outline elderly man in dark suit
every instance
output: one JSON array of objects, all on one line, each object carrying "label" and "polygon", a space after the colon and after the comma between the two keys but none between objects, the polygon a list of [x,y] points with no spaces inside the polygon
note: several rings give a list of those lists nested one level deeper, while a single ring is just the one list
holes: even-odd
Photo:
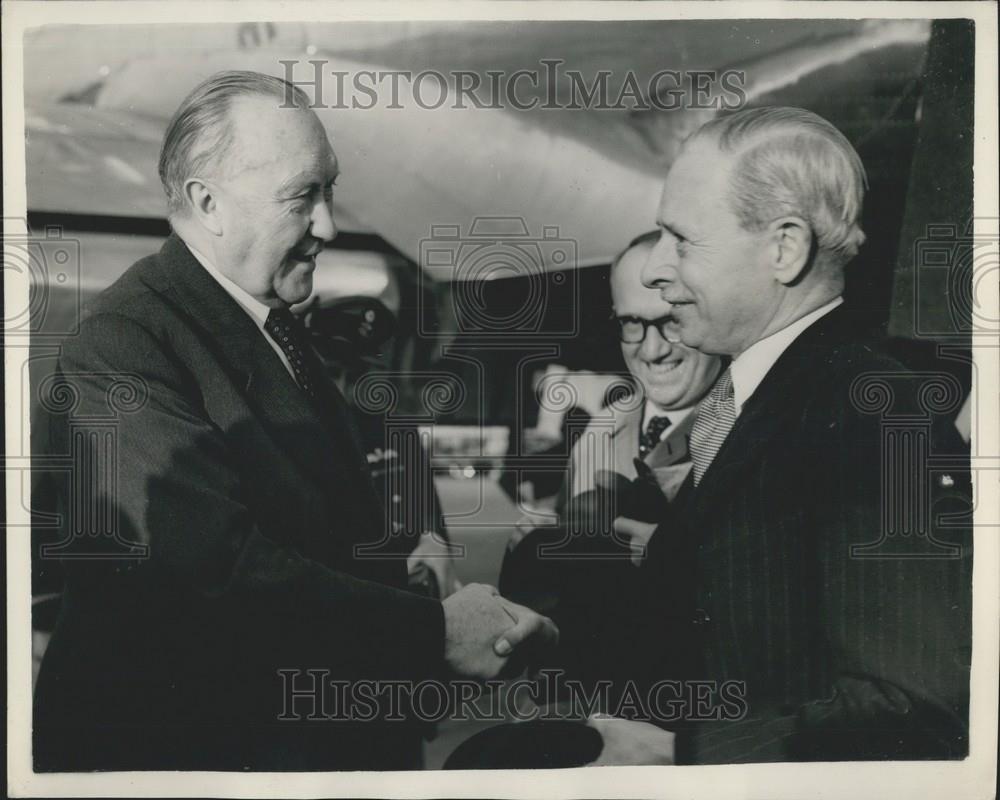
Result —
[{"label": "elderly man in dark suit", "polygon": [[[678,736],[659,740],[660,760],[693,763],[793,760],[957,758],[967,753],[971,593],[971,539],[962,527],[935,524],[943,501],[967,509],[967,475],[934,475],[924,461],[892,458],[894,442],[908,436],[919,452],[968,457],[950,425],[940,425],[941,398],[928,400],[922,384],[863,331],[843,301],[844,268],[865,239],[859,223],[866,175],[858,155],[839,131],[813,113],[787,107],[741,111],[708,123],[688,141],[667,176],[658,217],[662,234],[644,269],[643,280],[671,304],[684,344],[733,359],[699,409],[691,437],[693,470],[649,543],[642,585],[627,599],[635,620],[623,626],[618,651],[628,677],[660,690],[660,709],[643,709]],[[627,759],[649,730],[635,722],[606,731],[606,759]]]},{"label": "elderly man in dark suit", "polygon": [[[439,602],[407,592],[405,561],[374,557],[387,525],[343,398],[324,376],[289,307],[309,297],[318,250],[337,234],[330,207],[338,166],[324,129],[300,89],[257,73],[231,72],[210,77],[185,99],[168,126],[159,164],[174,232],[159,253],[140,261],[100,297],[75,338],[66,341],[59,363],[61,382],[74,395],[76,419],[106,419],[109,391],[116,381],[131,380],[137,390],[133,407],[118,417],[111,434],[119,468],[108,484],[83,470],[74,478],[90,483],[93,506],[73,506],[71,490],[64,494],[67,530],[82,529],[93,509],[111,509],[120,557],[85,558],[95,544],[87,535],[68,538],[65,591],[58,621],[38,678],[34,723],[34,767],[43,771],[94,769],[234,769],[287,770],[413,768],[420,764],[420,729],[405,698],[344,707],[342,691],[363,682],[495,677],[520,643],[550,641],[556,634],[549,620],[500,599],[490,587],[470,586]],[[96,436],[76,441],[82,466],[101,462],[107,441]],[[55,451],[69,450],[64,417],[52,419]]]}]

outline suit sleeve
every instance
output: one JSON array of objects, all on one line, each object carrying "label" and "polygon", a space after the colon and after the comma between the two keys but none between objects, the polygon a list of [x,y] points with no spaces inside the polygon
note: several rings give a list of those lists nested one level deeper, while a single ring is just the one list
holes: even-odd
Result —
[{"label": "suit sleeve", "polygon": [[[70,576],[93,587],[101,583],[126,588],[125,596],[141,597],[155,584],[173,597],[179,609],[194,609],[238,646],[259,650],[263,642],[278,643],[286,663],[305,662],[318,666],[398,665],[405,678],[418,679],[438,675],[443,668],[444,619],[440,603],[334,570],[262,535],[247,504],[237,467],[237,457],[201,405],[200,393],[166,347],[140,324],[122,316],[105,314],[87,319],[79,337],[66,343],[59,365],[64,380],[77,397],[75,418],[108,417],[109,386],[125,375],[142,385],[137,409],[119,413],[114,423],[115,448],[120,457],[116,483],[103,485],[96,500],[115,510],[123,536],[148,547],[148,557],[112,563],[74,559],[67,562]],[[98,439],[76,437],[85,462],[100,458]]]},{"label": "suit sleeve", "polygon": [[[970,509],[967,475],[918,473],[910,461],[885,462],[881,442],[887,430],[878,417],[861,415],[849,408],[828,409],[828,439],[817,441],[813,463],[802,467],[820,490],[805,496],[816,497],[809,528],[800,532],[813,546],[815,573],[807,577],[818,586],[817,635],[813,648],[825,656],[830,669],[827,690],[796,707],[771,706],[755,709],[743,721],[704,724],[694,729],[684,759],[705,763],[788,760],[932,759],[963,757],[968,751],[968,698],[971,651],[971,533],[967,527],[946,528],[934,522],[948,502],[962,511]],[[928,444],[931,453],[962,453],[963,444],[944,427]],[[907,492],[929,497],[929,518],[921,521],[901,505]],[[893,499],[895,505],[883,507],[883,496]],[[954,487],[943,496],[942,485]]]}]

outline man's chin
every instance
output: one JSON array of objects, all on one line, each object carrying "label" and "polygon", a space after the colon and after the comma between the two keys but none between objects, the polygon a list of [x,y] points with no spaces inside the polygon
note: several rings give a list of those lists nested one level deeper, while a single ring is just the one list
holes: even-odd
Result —
[{"label": "man's chin", "polygon": [[678,335],[680,343],[691,349],[704,352],[703,347],[705,344],[705,337],[700,334],[693,325],[679,326]]},{"label": "man's chin", "polygon": [[311,278],[307,281],[296,281],[291,283],[278,286],[276,290],[277,295],[289,306],[293,306],[301,303],[308,299],[312,294],[313,284]]},{"label": "man's chin", "polygon": [[682,372],[683,367],[674,372],[669,381],[659,381],[647,376],[644,381],[647,397],[656,405],[662,408],[674,408],[683,397],[686,389],[691,380],[691,376]]}]

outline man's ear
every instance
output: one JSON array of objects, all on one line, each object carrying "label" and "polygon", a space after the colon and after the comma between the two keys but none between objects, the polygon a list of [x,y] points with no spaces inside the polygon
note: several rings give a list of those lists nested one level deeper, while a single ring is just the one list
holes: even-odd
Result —
[{"label": "man's ear", "polygon": [[184,187],[185,198],[191,211],[191,216],[200,223],[203,228],[217,236],[223,233],[222,219],[219,212],[218,199],[214,189],[209,183],[197,178],[191,178],[185,182]]},{"label": "man's ear", "polygon": [[789,216],[774,221],[770,227],[773,261],[773,268],[776,279],[782,284],[787,286],[792,284],[802,276],[811,259],[813,247],[813,235],[810,227],[801,217]]}]

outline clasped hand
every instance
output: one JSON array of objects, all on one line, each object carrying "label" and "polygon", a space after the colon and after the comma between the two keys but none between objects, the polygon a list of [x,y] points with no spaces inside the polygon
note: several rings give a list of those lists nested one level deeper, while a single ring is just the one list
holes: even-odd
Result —
[{"label": "clasped hand", "polygon": [[459,676],[485,680],[514,673],[524,667],[541,663],[546,653],[558,644],[559,631],[552,621],[532,610],[501,597],[495,588],[481,584],[469,584],[442,601],[445,620],[445,660],[451,670]]}]

